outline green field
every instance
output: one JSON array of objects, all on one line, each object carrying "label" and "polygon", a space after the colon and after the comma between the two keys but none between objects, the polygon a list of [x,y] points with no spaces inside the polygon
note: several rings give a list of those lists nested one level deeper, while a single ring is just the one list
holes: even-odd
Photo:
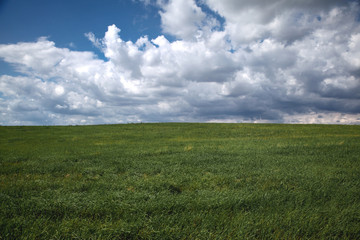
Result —
[{"label": "green field", "polygon": [[328,125],[242,124],[163,123],[159,124],[138,124],[86,126],[22,127],[0,127],[0,239],[360,239],[360,126]]}]

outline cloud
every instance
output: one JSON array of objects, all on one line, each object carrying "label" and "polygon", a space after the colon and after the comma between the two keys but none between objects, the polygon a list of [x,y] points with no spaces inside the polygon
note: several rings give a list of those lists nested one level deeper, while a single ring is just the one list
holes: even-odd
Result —
[{"label": "cloud", "polygon": [[189,0],[185,1],[181,0],[171,0],[166,2],[160,1],[159,0],[158,4],[161,9],[159,13],[161,17],[161,22],[163,31],[176,37],[183,40],[193,40],[201,38],[210,34],[213,29],[219,27],[220,23],[213,17],[203,12],[202,8],[198,6],[195,0]]},{"label": "cloud", "polygon": [[[221,1],[205,0],[200,3],[195,1],[144,1],[158,7],[164,33],[176,38],[171,42],[164,34],[152,39],[144,36],[135,41],[123,41],[120,29],[114,25],[109,25],[104,37],[100,38],[91,33],[84,34],[105,56],[106,60],[99,59],[94,52],[78,51],[57,47],[55,43],[46,38],[39,38],[36,42],[0,44],[0,57],[6,62],[11,64],[19,75],[0,75],[0,124],[85,124],[148,121],[257,122],[340,123],[360,123],[360,27],[358,19],[360,8],[356,2],[322,1]],[[222,28],[218,20],[221,16],[224,20]]]},{"label": "cloud", "polygon": [[291,0],[290,1],[276,0],[263,1],[257,0],[226,0],[222,1],[212,0],[206,0],[206,3],[215,11],[225,18],[226,22],[225,27],[226,31],[230,34],[232,40],[237,44],[248,43],[252,41],[256,41],[271,37],[284,42],[291,42],[301,38],[311,33],[312,29],[319,27],[322,16],[327,16],[329,11],[333,9],[336,11],[343,8],[348,9],[347,1],[327,0],[314,1],[308,0],[303,1]]},{"label": "cloud", "polygon": [[166,33],[169,33],[179,38],[186,39],[192,39],[198,35],[198,30],[200,30],[202,26],[202,22],[206,19],[206,14],[202,12],[201,8],[197,6],[193,0],[184,1],[180,0],[171,0],[167,3],[160,4],[163,10],[159,12],[161,17],[162,27]]}]

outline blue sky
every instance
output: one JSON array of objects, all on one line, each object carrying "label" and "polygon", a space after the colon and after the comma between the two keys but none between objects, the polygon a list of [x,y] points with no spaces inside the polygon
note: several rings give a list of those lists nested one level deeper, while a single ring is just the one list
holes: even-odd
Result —
[{"label": "blue sky", "polygon": [[118,26],[122,31],[121,35],[124,40],[135,40],[144,35],[155,37],[161,32],[160,21],[160,17],[157,13],[158,9],[140,2],[128,0],[106,0],[102,1],[96,0],[63,0],[59,1],[53,0],[2,0],[0,7],[0,30],[2,33],[0,39],[0,43],[14,43],[23,41],[27,42],[36,41],[39,37],[44,36],[55,42],[58,47],[67,47],[77,50],[91,50],[92,46],[91,42],[84,36],[84,33],[92,32],[99,36],[103,36],[108,26],[114,24]]},{"label": "blue sky", "polygon": [[1,0],[0,6],[0,125],[19,125],[94,124],[103,123],[188,121],[197,122],[271,122],[360,124],[360,9],[358,1],[322,0],[315,1],[299,0],[284,1],[278,0],[261,1],[253,0],[168,0],[70,0]]}]

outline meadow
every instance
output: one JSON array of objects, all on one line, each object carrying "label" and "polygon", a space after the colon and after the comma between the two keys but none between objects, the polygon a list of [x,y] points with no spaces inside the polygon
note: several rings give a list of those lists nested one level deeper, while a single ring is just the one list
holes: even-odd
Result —
[{"label": "meadow", "polygon": [[165,123],[147,124],[100,125],[94,126],[32,126],[0,127],[0,239],[360,239],[360,126],[336,125],[237,124]]}]

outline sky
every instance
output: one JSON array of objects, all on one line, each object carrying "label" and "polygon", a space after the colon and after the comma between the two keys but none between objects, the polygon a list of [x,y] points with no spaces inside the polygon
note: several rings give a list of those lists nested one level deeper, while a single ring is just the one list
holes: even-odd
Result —
[{"label": "sky", "polygon": [[0,0],[0,125],[60,125],[159,122],[234,122],[360,124],[360,5],[358,1],[340,0],[151,0]]}]

